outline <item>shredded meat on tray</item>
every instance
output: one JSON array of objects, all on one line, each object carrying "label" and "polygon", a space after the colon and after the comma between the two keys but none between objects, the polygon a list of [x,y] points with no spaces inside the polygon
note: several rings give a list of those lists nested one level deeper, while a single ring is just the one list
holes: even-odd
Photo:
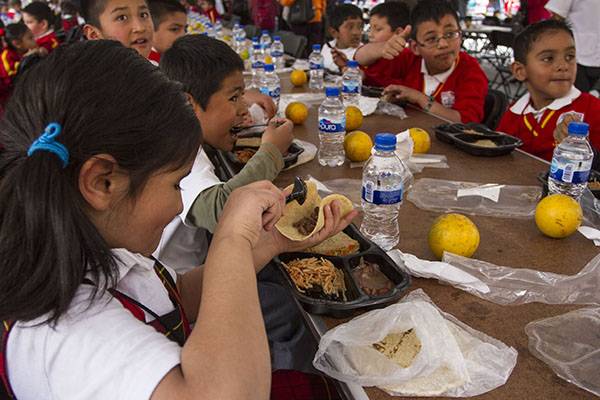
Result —
[{"label": "shredded meat on tray", "polygon": [[303,235],[307,235],[311,233],[314,229],[316,225],[319,211],[319,207],[315,207],[313,211],[310,216],[303,218],[293,223],[293,227],[297,229],[299,233]]}]

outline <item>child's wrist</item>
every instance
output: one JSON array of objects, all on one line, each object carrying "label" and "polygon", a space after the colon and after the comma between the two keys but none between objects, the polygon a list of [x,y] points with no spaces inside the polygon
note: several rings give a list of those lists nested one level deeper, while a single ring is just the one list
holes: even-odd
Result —
[{"label": "child's wrist", "polygon": [[424,95],[422,99],[423,99],[420,105],[423,110],[426,111],[430,111],[435,101],[434,97],[430,95],[429,96],[425,95]]}]

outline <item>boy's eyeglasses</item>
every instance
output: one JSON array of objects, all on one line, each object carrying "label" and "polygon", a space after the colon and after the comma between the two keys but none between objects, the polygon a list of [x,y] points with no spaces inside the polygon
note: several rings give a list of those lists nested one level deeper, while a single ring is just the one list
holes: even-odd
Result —
[{"label": "boy's eyeglasses", "polygon": [[441,36],[437,37],[432,37],[427,39],[422,42],[420,42],[415,39],[415,41],[419,46],[427,48],[433,48],[438,46],[440,40],[443,39],[447,41],[452,41],[458,39],[462,36],[462,31],[451,31],[445,33]]}]

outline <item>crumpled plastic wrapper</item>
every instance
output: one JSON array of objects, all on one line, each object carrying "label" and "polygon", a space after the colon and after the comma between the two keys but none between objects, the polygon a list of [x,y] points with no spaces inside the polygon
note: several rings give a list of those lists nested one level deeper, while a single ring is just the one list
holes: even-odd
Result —
[{"label": "crumpled plastic wrapper", "polygon": [[481,196],[475,196],[457,197],[458,190],[481,187],[489,184],[445,180],[439,179],[423,178],[417,180],[408,194],[407,199],[420,209],[444,213],[453,212],[475,215],[515,218],[532,218],[535,213],[535,209],[541,197],[541,188],[537,186],[503,185],[497,202]]},{"label": "crumpled plastic wrapper", "polygon": [[[517,351],[497,340],[471,328],[454,317],[440,310],[420,288],[412,292],[399,303],[389,306],[384,309],[371,311],[329,331],[322,337],[312,365],[338,380],[368,386],[378,386],[390,394],[404,396],[427,396],[470,397],[493,390],[506,382],[516,364]],[[401,367],[373,348],[372,344],[381,341],[387,334],[402,332],[413,328],[421,343],[421,349],[407,369]]]},{"label": "crumpled plastic wrapper", "polygon": [[401,119],[407,118],[407,115],[403,107],[399,105],[385,101],[386,100],[379,100],[375,114],[382,115],[388,115],[397,117]]},{"label": "crumpled plastic wrapper", "polygon": [[600,308],[584,308],[558,316],[535,321],[526,325],[525,330],[529,340],[529,351],[536,357],[548,365],[559,377],[600,397]]}]

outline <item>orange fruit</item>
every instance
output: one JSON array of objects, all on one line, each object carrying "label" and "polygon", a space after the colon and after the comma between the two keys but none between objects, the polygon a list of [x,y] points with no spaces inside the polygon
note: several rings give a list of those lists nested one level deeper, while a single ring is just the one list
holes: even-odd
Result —
[{"label": "orange fruit", "polygon": [[308,108],[304,103],[300,102],[290,102],[286,108],[285,111],[286,118],[290,119],[294,124],[298,125],[303,123],[307,119],[308,115]]},{"label": "orange fruit", "polygon": [[346,131],[353,131],[357,129],[362,125],[363,117],[361,110],[355,106],[348,106],[345,111],[346,121]]},{"label": "orange fruit", "polygon": [[290,80],[293,85],[297,87],[303,86],[307,81],[308,80],[305,71],[301,70],[293,70],[290,76]]},{"label": "orange fruit", "polygon": [[429,135],[427,131],[418,127],[414,127],[409,129],[409,134],[414,143],[413,152],[418,154],[419,153],[426,153],[429,151],[431,144],[431,140]]},{"label": "orange fruit", "polygon": [[574,233],[581,224],[583,217],[581,207],[577,201],[567,195],[561,194],[554,194],[546,197],[539,202],[536,208],[535,215],[535,221],[538,228],[543,234],[553,238],[564,238]]},{"label": "orange fruit", "polygon": [[344,148],[346,157],[351,161],[356,162],[361,162],[367,160],[370,156],[373,143],[370,137],[367,133],[360,131],[353,131],[345,136],[344,141]]},{"label": "orange fruit", "polygon": [[475,224],[467,217],[461,214],[451,213],[438,217],[434,222],[428,234],[428,242],[431,250],[437,258],[441,260],[444,250],[465,257],[471,257],[477,249],[480,242],[480,237],[479,232]]}]

